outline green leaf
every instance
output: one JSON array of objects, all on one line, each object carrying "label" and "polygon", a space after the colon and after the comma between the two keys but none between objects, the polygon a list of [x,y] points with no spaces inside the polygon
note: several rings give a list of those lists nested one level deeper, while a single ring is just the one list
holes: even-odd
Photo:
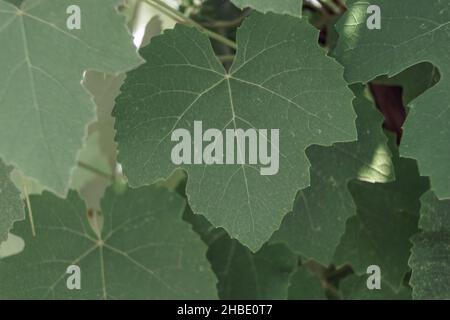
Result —
[{"label": "green leaf", "polygon": [[219,280],[218,286],[220,299],[245,299],[259,300],[268,299],[272,300],[286,299],[288,294],[288,281],[297,264],[297,257],[285,246],[281,244],[267,245],[263,246],[258,252],[254,253],[234,239],[230,239],[226,233],[223,233],[221,237],[213,242],[210,246],[208,253],[208,257]]},{"label": "green leaf", "polygon": [[327,299],[325,294],[325,290],[322,285],[319,278],[304,267],[299,267],[289,280],[288,299],[293,300],[323,300]]},{"label": "green leaf", "polygon": [[15,6],[20,7],[20,5],[25,1],[23,0],[3,0],[5,1],[15,5]]},{"label": "green leaf", "polygon": [[350,82],[366,82],[380,75],[392,76],[420,62],[428,61],[438,68],[441,75],[441,81],[409,104],[411,109],[404,128],[404,134],[401,149],[401,156],[418,159],[421,175],[430,176],[432,188],[440,199],[450,198],[450,150],[448,142],[450,138],[450,111],[449,77],[450,67],[448,55],[450,48],[450,10],[448,1],[434,0],[412,4],[407,0],[374,0],[369,3],[381,7],[381,30],[369,30],[365,24],[368,17],[367,9],[370,4],[365,0],[349,0],[348,10],[337,26],[340,36],[334,55],[345,67],[345,77]]},{"label": "green leaf", "polygon": [[394,291],[398,290],[403,281],[405,274],[409,271],[408,262],[411,246],[410,238],[418,232],[418,224],[420,205],[419,198],[429,187],[428,180],[419,176],[415,161],[408,159],[396,159],[396,181],[389,183],[371,183],[356,181],[350,183],[349,188],[357,207],[357,215],[348,220],[345,233],[336,251],[334,262],[338,265],[350,263],[356,274],[361,275],[366,274],[367,267],[371,265],[378,265],[381,270],[381,274],[385,284],[390,286]]},{"label": "green leaf", "polygon": [[[124,25],[124,19],[117,14],[115,6],[118,0],[93,1],[89,0],[58,0],[24,1],[19,8],[0,0],[0,41],[5,49],[0,52],[0,69],[3,73],[0,82],[0,155],[6,163],[15,165],[27,176],[34,178],[43,186],[60,195],[65,195],[68,188],[71,169],[75,166],[77,155],[86,133],[86,127],[94,118],[94,105],[89,95],[80,83],[86,69],[95,69],[110,73],[123,72],[139,64],[141,60],[138,56]],[[70,16],[65,12],[70,5],[78,5],[81,10],[81,30],[69,30],[66,26],[66,19]]]},{"label": "green leaf", "polygon": [[413,288],[413,299],[450,299],[450,214],[450,200],[438,200],[434,193],[430,191],[421,198],[422,205],[420,222],[420,226],[424,231],[413,238],[413,246],[411,258],[409,264],[412,269],[412,274],[410,282]]},{"label": "green leaf", "polygon": [[250,7],[263,13],[272,12],[280,14],[287,14],[291,15],[295,17],[302,17],[302,6],[303,0],[276,0],[278,1],[270,0],[232,0],[233,3],[238,7],[242,9],[248,7]]},{"label": "green leaf", "polygon": [[10,179],[10,174],[12,169],[4,164],[0,158],[0,244],[7,239],[9,230],[12,228],[14,222],[24,219],[25,215],[24,210],[24,204],[21,198],[20,190],[17,190],[13,183]]},{"label": "green leaf", "polygon": [[156,38],[140,52],[148,62],[128,75],[114,110],[119,148],[119,161],[123,164],[124,172],[133,186],[140,186],[168,176],[177,166],[171,162],[171,150],[176,144],[170,140],[173,129],[184,128],[193,133],[193,121],[203,121],[203,129],[280,129],[280,157],[279,172],[275,175],[261,176],[260,165],[182,165],[188,174],[187,193],[190,205],[195,213],[205,215],[214,226],[224,227],[232,236],[256,252],[279,226],[284,215],[290,210],[297,190],[309,185],[309,164],[303,150],[311,144],[329,145],[337,141],[349,141],[354,139],[354,112],[351,107],[352,95],[342,79],[342,68],[317,45],[317,32],[307,21],[287,16],[254,13],[244,22],[237,35],[237,58],[228,74],[214,55],[208,37],[193,28],[180,25]]},{"label": "green leaf", "polygon": [[421,197],[421,202],[422,204],[420,222],[420,226],[423,230],[433,232],[439,232],[441,231],[450,232],[450,200],[439,201],[431,190]]},{"label": "green leaf", "polygon": [[381,129],[382,117],[371,102],[363,96],[362,86],[357,86],[355,92],[357,97],[354,103],[355,110],[358,115],[357,124],[359,138],[357,142],[345,143],[338,143],[331,147],[312,146],[306,151],[312,164],[311,171],[311,186],[299,192],[294,206],[294,210],[286,216],[279,231],[274,234],[272,241],[287,243],[291,249],[303,257],[313,259],[325,265],[330,263],[341,237],[345,231],[345,225],[348,218],[356,214],[356,209],[351,195],[347,187],[349,181],[357,178],[364,181],[373,182],[385,182],[393,179],[393,173],[389,150],[386,144],[387,139]]},{"label": "green leaf", "polygon": [[281,244],[265,244],[258,252],[254,253],[234,239],[230,238],[228,234],[221,228],[215,228],[202,216],[193,214],[188,206],[184,214],[185,220],[191,223],[194,229],[209,247],[207,256],[218,279],[218,286],[219,298],[224,299],[262,300],[267,299],[287,299],[289,279],[296,268],[298,261],[297,256]]},{"label": "green leaf", "polygon": [[370,290],[367,286],[367,276],[361,276],[353,275],[342,280],[339,285],[342,292],[343,299],[348,300],[411,300],[411,289],[403,285],[399,290],[394,290],[382,280],[381,283],[381,289],[376,289]]},{"label": "green leaf", "polygon": [[[109,188],[102,202],[103,219],[88,219],[87,209],[74,191],[70,192],[66,200],[60,199],[46,192],[41,196],[32,196],[31,200],[35,222],[37,237],[33,238],[30,233],[28,222],[16,223],[14,233],[24,238],[26,245],[22,254],[0,260],[0,299],[42,299],[46,298],[63,299],[208,299],[216,297],[216,281],[206,257],[206,247],[188,224],[180,219],[186,203],[182,198],[161,188],[145,187],[135,190],[127,189],[124,194],[117,195]],[[81,290],[69,290],[65,284],[69,276],[65,271],[69,265],[78,265],[81,271]]]}]

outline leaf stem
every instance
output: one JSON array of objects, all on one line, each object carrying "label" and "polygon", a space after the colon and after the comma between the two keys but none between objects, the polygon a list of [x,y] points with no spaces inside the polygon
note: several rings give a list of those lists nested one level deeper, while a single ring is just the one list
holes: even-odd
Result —
[{"label": "leaf stem", "polygon": [[225,62],[233,61],[235,59],[235,55],[222,55],[218,56],[218,58],[222,63]]},{"label": "leaf stem", "polygon": [[79,161],[78,160],[77,166],[91,172],[114,182],[115,178],[114,176],[104,172],[86,163]]},{"label": "leaf stem", "polygon": [[323,7],[325,7],[333,13],[333,14],[338,15],[341,11],[340,7],[332,1],[328,0],[319,0]]},{"label": "leaf stem", "polygon": [[331,282],[338,281],[354,273],[353,269],[350,264],[346,264],[341,267],[342,268],[336,269],[331,271],[326,275],[327,281]]},{"label": "leaf stem", "polygon": [[224,44],[234,49],[238,49],[236,43],[229,39],[217,33],[206,28],[192,19],[186,16],[177,10],[168,5],[160,0],[144,0],[145,2],[159,11],[180,22],[180,23],[184,23],[196,27],[200,31],[206,34],[211,38]]},{"label": "leaf stem", "polygon": [[236,18],[232,20],[215,20],[203,23],[204,28],[205,27],[216,28],[224,28],[235,27],[241,24],[243,20],[247,17],[249,13],[249,9],[246,9],[241,15]]},{"label": "leaf stem", "polygon": [[27,209],[28,207],[28,212],[31,228],[33,238],[34,237],[36,237],[36,233],[33,216],[31,204],[29,197],[27,183],[27,179],[25,178],[23,178],[23,190],[25,198]]}]

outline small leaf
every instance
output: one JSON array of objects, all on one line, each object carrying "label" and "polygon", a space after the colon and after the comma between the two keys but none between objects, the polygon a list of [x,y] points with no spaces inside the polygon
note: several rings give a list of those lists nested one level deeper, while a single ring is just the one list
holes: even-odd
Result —
[{"label": "small leaf", "polygon": [[10,174],[12,169],[4,164],[0,158],[0,243],[6,240],[8,235],[9,230],[12,228],[14,222],[19,221],[24,219],[25,215],[24,204],[21,198],[20,190],[17,190],[13,183],[10,179]]}]

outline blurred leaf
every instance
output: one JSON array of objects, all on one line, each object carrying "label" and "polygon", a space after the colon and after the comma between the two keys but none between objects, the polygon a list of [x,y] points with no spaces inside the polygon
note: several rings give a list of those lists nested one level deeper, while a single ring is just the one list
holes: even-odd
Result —
[{"label": "blurred leaf", "polygon": [[416,299],[450,299],[450,200],[438,200],[436,195],[430,191],[421,198],[422,205],[420,222],[420,226],[424,231],[413,238],[413,244],[412,255],[409,264],[412,269],[412,274],[410,282],[413,288],[413,297]]}]

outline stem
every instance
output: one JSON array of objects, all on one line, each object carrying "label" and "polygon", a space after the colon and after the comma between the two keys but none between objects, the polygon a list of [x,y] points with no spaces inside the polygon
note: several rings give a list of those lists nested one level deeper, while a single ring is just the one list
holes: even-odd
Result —
[{"label": "stem", "polygon": [[341,11],[340,7],[332,1],[328,0],[319,0],[319,1],[322,5],[322,6],[327,8],[333,15],[338,15]]},{"label": "stem", "polygon": [[235,27],[242,23],[243,20],[247,17],[249,13],[248,9],[246,10],[245,10],[243,14],[242,14],[238,17],[232,20],[219,20],[211,21],[203,23],[203,26],[207,27],[216,28],[224,28]]},{"label": "stem", "polygon": [[115,177],[114,176],[104,172],[86,163],[79,161],[77,164],[79,167],[96,174],[109,180],[114,181],[115,179]]},{"label": "stem", "polygon": [[160,0],[143,0],[148,4],[155,8],[160,12],[165,14],[172,18],[174,18],[181,23],[184,23],[196,27],[200,31],[206,34],[211,38],[224,44],[234,49],[238,49],[236,43],[231,40],[227,38],[204,27],[200,24],[188,17],[178,11]]},{"label": "stem", "polygon": [[27,188],[27,179],[25,178],[23,178],[23,191],[25,196],[26,204],[26,205],[28,209],[28,213],[31,227],[32,235],[34,237],[36,237],[36,232],[34,222],[31,205]]},{"label": "stem", "polygon": [[222,63],[225,62],[229,62],[234,60],[235,56],[236,55],[220,55],[222,56],[218,56],[218,58]]},{"label": "stem", "polygon": [[326,276],[327,280],[330,282],[338,281],[354,273],[353,268],[348,263],[340,268],[329,272]]},{"label": "stem", "polygon": [[184,16],[182,17],[181,17],[173,12],[175,10],[170,10],[167,8],[156,3],[150,2],[154,0],[141,0],[145,3],[151,6],[156,9],[160,12],[179,23],[186,23],[185,20]]}]

